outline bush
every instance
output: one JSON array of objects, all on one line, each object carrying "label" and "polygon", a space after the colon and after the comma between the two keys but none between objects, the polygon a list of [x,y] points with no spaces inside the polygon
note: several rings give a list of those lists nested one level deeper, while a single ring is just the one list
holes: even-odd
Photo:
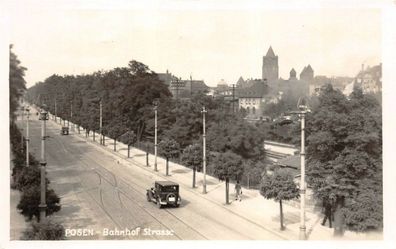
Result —
[{"label": "bush", "polygon": [[[40,186],[33,186],[29,188],[24,188],[19,204],[17,206],[18,209],[21,210],[21,213],[30,220],[34,217],[33,216],[39,217],[39,209],[38,205],[40,204]],[[59,205],[60,199],[55,193],[52,189],[47,189],[46,194],[46,198],[47,210],[46,215],[49,215],[60,210],[61,206]]]},{"label": "bush", "polygon": [[[28,167],[24,167],[18,171],[16,175],[14,177],[14,188],[22,191],[25,189],[32,188],[30,187],[36,186],[36,187],[40,186],[40,168],[36,166],[32,166]],[[47,186],[49,184],[49,180],[47,179],[46,178],[46,182]]]},{"label": "bush", "polygon": [[34,221],[32,222],[30,227],[29,227],[24,231],[21,239],[24,240],[61,240],[65,239],[65,233],[64,228],[63,226],[48,219],[41,223],[38,223]]}]

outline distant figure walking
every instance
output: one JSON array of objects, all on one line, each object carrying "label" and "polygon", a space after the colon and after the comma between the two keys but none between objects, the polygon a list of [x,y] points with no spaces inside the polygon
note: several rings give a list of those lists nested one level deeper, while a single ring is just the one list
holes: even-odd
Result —
[{"label": "distant figure walking", "polygon": [[323,220],[322,223],[323,227],[325,225],[327,220],[329,220],[329,228],[332,228],[332,219],[333,221],[332,212],[332,205],[330,201],[325,199],[323,201],[324,216],[325,215]]},{"label": "distant figure walking", "polygon": [[235,200],[237,200],[241,201],[242,189],[241,185],[238,180],[237,183],[235,185],[235,190],[236,194],[235,196]]}]

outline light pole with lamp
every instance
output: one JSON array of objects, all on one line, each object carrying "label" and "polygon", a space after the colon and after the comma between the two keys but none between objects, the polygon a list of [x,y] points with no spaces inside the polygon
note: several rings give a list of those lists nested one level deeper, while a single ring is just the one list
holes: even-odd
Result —
[{"label": "light pole with lamp", "polygon": [[27,115],[25,116],[27,116],[26,131],[26,166],[29,167],[29,122],[30,110],[28,106],[26,108]]},{"label": "light pole with lamp", "polygon": [[74,124],[72,120],[73,116],[73,101],[71,101],[70,110],[70,121],[72,121],[72,126],[71,130],[74,131]]},{"label": "light pole with lamp", "polygon": [[154,106],[155,122],[155,133],[154,150],[155,157],[154,160],[154,171],[158,171],[157,166],[157,114],[158,104],[158,100],[155,100],[154,102]]},{"label": "light pole with lamp", "polygon": [[23,130],[24,113],[25,110],[23,106],[22,105],[20,109],[21,111],[21,124],[22,122],[21,131],[21,149],[23,152],[23,147],[24,141],[23,132],[24,128]]},{"label": "light pole with lamp", "polygon": [[102,109],[102,101],[101,99],[99,103],[100,105],[100,122],[99,126],[100,125],[99,129],[100,137],[100,144],[103,145],[104,145],[104,137],[102,133],[103,132],[102,129],[103,124]]},{"label": "light pole with lamp", "polygon": [[54,107],[55,111],[54,109],[55,113],[55,123],[57,123],[57,100],[55,95],[55,106]]},{"label": "light pole with lamp", "polygon": [[46,164],[45,153],[45,149],[46,129],[46,120],[48,120],[48,115],[47,111],[43,108],[40,113],[40,115],[39,119],[42,120],[42,128],[41,132],[42,136],[41,147],[40,176],[40,187],[41,191],[39,208],[40,212],[40,222],[43,222],[45,218],[47,205],[46,204],[46,191],[45,170]]},{"label": "light pole with lamp", "polygon": [[299,239],[302,240],[306,240],[306,236],[305,215],[305,200],[306,192],[305,169],[305,115],[311,111],[308,107],[306,98],[300,98],[298,101],[297,108],[298,106],[299,111],[293,111],[288,113],[292,114],[297,115],[301,118],[301,150],[300,154],[301,158],[301,165],[300,188],[300,226]]},{"label": "light pole with lamp", "polygon": [[205,194],[207,193],[206,188],[206,135],[205,122],[206,124],[205,116],[207,112],[205,108],[206,107],[202,107],[202,111],[201,112],[203,115],[203,194]]}]

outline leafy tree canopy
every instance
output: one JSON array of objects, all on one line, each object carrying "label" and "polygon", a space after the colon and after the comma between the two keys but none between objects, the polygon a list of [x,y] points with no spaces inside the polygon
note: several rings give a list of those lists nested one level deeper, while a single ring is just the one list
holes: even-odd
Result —
[{"label": "leafy tree canopy", "polygon": [[211,163],[214,167],[214,174],[221,180],[226,180],[233,179],[238,180],[242,178],[244,167],[243,169],[242,159],[240,156],[232,152],[228,151],[227,152],[221,153],[216,153],[211,161]]},{"label": "leafy tree canopy", "polygon": [[184,165],[190,168],[193,168],[199,171],[200,171],[202,167],[203,157],[203,150],[201,145],[196,143],[195,144],[187,146],[183,151],[181,159]]},{"label": "leafy tree canopy", "polygon": [[[357,87],[348,99],[340,92],[327,85],[322,90],[317,108],[307,119],[307,154],[308,158],[307,169],[307,181],[314,191],[315,196],[321,200],[328,198],[339,204],[345,202],[345,206],[342,210],[350,229],[359,230],[370,228],[361,224],[368,224],[370,219],[376,219],[375,227],[381,227],[382,221],[382,132],[381,106],[372,97],[364,95]],[[366,206],[357,215],[351,215],[355,208],[349,203],[359,203]],[[381,197],[377,202],[364,202],[368,193]],[[367,210],[376,210],[369,216]]]},{"label": "leafy tree canopy", "polygon": [[165,158],[169,159],[170,158],[176,158],[180,153],[180,145],[173,139],[163,139],[158,145],[161,156],[162,154]]},{"label": "leafy tree canopy", "polygon": [[13,46],[11,44],[9,48],[10,56],[9,81],[9,91],[10,97],[9,95],[10,113],[10,120],[14,120],[15,118],[15,112],[17,111],[19,103],[19,99],[21,98],[24,93],[26,89],[26,83],[24,79],[26,68],[20,65],[21,63],[18,59],[16,55],[11,50]]},{"label": "leafy tree canopy", "polygon": [[274,173],[270,175],[266,174],[262,180],[262,184],[260,190],[261,195],[268,199],[273,199],[277,201],[284,200],[289,200],[294,199],[299,197],[299,190],[295,182],[294,183],[294,178],[292,174],[288,170],[284,169],[276,169]]}]

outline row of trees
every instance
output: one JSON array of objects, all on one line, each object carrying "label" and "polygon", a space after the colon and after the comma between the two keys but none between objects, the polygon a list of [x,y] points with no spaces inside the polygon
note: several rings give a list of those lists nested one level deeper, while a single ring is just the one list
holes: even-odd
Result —
[{"label": "row of trees", "polygon": [[26,89],[26,83],[24,79],[26,68],[22,66],[16,55],[12,51],[13,44],[9,48],[10,56],[9,79],[9,102],[10,112],[9,114],[10,122],[14,121],[16,117],[16,112],[19,105],[19,101],[24,93]]}]

